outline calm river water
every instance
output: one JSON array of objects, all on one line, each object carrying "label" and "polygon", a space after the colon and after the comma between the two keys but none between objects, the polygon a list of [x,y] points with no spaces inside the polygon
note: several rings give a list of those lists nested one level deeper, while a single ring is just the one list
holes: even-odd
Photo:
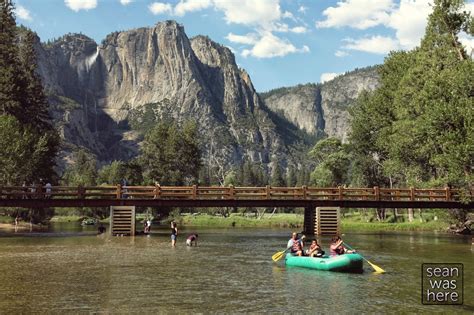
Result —
[{"label": "calm river water", "polygon": [[[407,234],[380,234],[346,233],[344,239],[373,262],[385,269],[388,273],[380,275],[373,274],[369,265],[365,264],[364,274],[349,274],[325,272],[296,268],[285,268],[283,259],[277,264],[270,259],[273,254],[285,248],[290,230],[248,229],[190,229],[181,231],[177,248],[171,248],[167,229],[154,229],[152,236],[122,237],[96,236],[93,229],[70,225],[54,225],[50,232],[16,234],[12,232],[0,232],[0,314],[43,313],[218,313],[274,312],[279,313],[437,313],[474,313],[474,252],[471,248],[471,239],[440,234],[411,233]],[[421,262],[455,262],[464,264],[464,306],[425,306],[421,304]],[[184,233],[199,232],[199,247],[188,248],[184,244]],[[328,239],[321,239],[323,246],[328,249]]]}]

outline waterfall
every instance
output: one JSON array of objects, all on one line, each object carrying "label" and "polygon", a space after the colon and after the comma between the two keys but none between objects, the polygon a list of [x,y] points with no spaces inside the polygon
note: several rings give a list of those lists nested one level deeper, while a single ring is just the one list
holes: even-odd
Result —
[{"label": "waterfall", "polygon": [[87,72],[89,72],[90,69],[95,62],[99,54],[99,46],[97,46],[96,51],[93,55],[90,56],[85,59],[85,64]]}]

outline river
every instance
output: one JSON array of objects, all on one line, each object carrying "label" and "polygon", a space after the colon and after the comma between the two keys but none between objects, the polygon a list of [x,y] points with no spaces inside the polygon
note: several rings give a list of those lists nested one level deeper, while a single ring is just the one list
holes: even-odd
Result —
[{"label": "river", "polygon": [[[388,233],[380,234],[358,233],[345,233],[344,239],[372,262],[385,269],[386,274],[373,274],[369,265],[364,263],[364,274],[333,273],[299,268],[285,268],[283,259],[275,264],[270,257],[285,247],[291,231],[283,229],[209,229],[203,228],[182,230],[176,248],[171,248],[167,229],[154,229],[151,236],[121,237],[97,236],[92,228],[83,228],[76,224],[56,224],[48,231],[40,233],[28,233],[0,232],[0,314],[17,313],[197,313],[236,313],[260,312],[293,313],[431,313],[435,312],[454,313],[474,313],[474,252],[471,246],[471,238],[430,233]],[[464,306],[429,306],[421,304],[421,262],[464,263]],[[199,232],[198,247],[189,248],[184,245],[184,234],[190,232]],[[321,242],[326,250],[329,239],[323,238]]]}]

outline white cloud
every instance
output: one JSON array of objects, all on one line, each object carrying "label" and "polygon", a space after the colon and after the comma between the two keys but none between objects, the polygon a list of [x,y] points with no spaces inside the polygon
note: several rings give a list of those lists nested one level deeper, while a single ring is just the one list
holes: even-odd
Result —
[{"label": "white cloud", "polygon": [[209,0],[182,0],[175,6],[174,10],[174,14],[178,16],[183,16],[188,12],[200,11],[207,8],[211,6],[211,1]]},{"label": "white cloud", "polygon": [[172,12],[172,8],[170,4],[166,3],[155,2],[151,4],[148,7],[151,13],[155,15],[164,14],[169,14]]},{"label": "white cloud", "polygon": [[366,52],[378,54],[386,54],[392,50],[396,50],[400,48],[397,40],[389,37],[381,36],[377,35],[369,38],[369,37],[357,39],[348,38],[343,40],[347,43],[343,47],[344,49],[361,51]]},{"label": "white cloud", "polygon": [[298,10],[298,12],[305,14],[307,10],[307,7],[304,6],[300,6]]},{"label": "white cloud", "polygon": [[93,9],[97,7],[97,0],[64,0],[65,5],[75,12],[77,12],[81,10],[88,10]]},{"label": "white cloud", "polygon": [[291,32],[296,33],[306,33],[307,31],[307,29],[305,27],[301,26],[296,26],[298,27],[294,27],[290,29]]},{"label": "white cloud", "polygon": [[286,11],[282,14],[282,18],[283,18],[292,19],[290,20],[296,21],[295,17],[294,16],[291,12],[287,11]]},{"label": "white cloud", "polygon": [[260,0],[258,1],[250,0],[232,1],[224,0],[213,0],[215,8],[218,10],[223,11],[227,23],[231,23],[247,25],[259,25],[267,28],[271,26],[272,22],[277,21],[281,18],[282,14],[280,9],[279,0]]},{"label": "white cloud", "polygon": [[28,21],[32,21],[33,20],[30,14],[30,11],[28,10],[24,7],[20,5],[17,5],[16,10],[15,8],[15,13],[18,18],[24,20]]},{"label": "white cloud", "polygon": [[459,40],[464,47],[468,55],[469,55],[473,56],[474,52],[474,37],[467,34],[463,32],[459,36]]},{"label": "white cloud", "polygon": [[340,50],[338,50],[335,52],[335,56],[337,57],[341,57],[340,58],[348,56],[350,54],[346,51]]},{"label": "white cloud", "polygon": [[322,73],[320,77],[320,82],[323,83],[332,80],[336,77],[342,74],[343,73]]},{"label": "white cloud", "polygon": [[419,45],[420,41],[424,34],[427,23],[427,19],[432,10],[430,3],[433,1],[427,0],[419,0],[415,1],[411,0],[401,0],[399,7],[391,14],[388,26],[395,29],[397,38],[401,47],[405,49],[411,49]]},{"label": "white cloud", "polygon": [[132,2],[134,1],[132,0],[120,0],[120,3],[123,5],[127,5],[131,3]]},{"label": "white cloud", "polygon": [[257,34],[253,33],[250,33],[246,35],[236,35],[232,33],[229,33],[226,37],[228,40],[234,43],[236,43],[250,45],[256,44],[258,40],[258,38]]},{"label": "white cloud", "polygon": [[365,29],[379,25],[388,23],[390,18],[389,14],[393,7],[393,3],[392,0],[346,0],[338,2],[336,7],[329,7],[323,11],[323,15],[327,18],[325,20],[316,22],[316,27],[320,28],[339,27],[347,26],[359,29]]},{"label": "white cloud", "polygon": [[297,48],[286,39],[282,39],[274,35],[270,32],[265,33],[267,34],[263,34],[256,44],[254,45],[252,49],[246,49],[242,51],[242,56],[246,57],[250,55],[259,58],[263,58],[282,57],[287,55],[287,54],[300,52],[305,53],[309,52],[309,46],[304,46],[299,49]]}]

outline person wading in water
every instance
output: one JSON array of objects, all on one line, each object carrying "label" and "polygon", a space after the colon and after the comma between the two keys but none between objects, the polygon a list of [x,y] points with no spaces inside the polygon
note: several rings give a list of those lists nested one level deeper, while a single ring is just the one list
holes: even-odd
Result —
[{"label": "person wading in water", "polygon": [[174,221],[172,222],[171,223],[171,242],[173,247],[177,246],[176,245],[176,241],[178,233],[177,225]]}]

